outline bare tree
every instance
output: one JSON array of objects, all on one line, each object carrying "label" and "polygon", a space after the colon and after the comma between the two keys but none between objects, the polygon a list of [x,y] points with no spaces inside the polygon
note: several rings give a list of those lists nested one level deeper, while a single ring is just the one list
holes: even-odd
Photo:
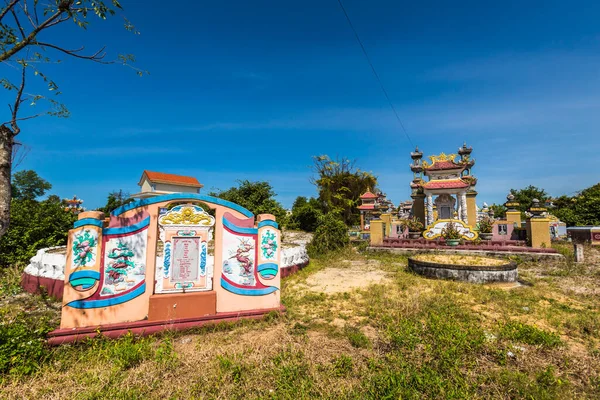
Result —
[{"label": "bare tree", "polygon": [[[0,0],[3,6],[0,10],[0,61],[4,67],[16,72],[17,77],[14,81],[4,77],[0,81],[4,89],[15,93],[14,102],[8,106],[10,113],[6,121],[0,125],[0,237],[7,231],[10,220],[11,186],[12,163],[19,160],[14,150],[15,138],[21,131],[19,122],[45,115],[67,117],[69,113],[66,107],[55,99],[56,94],[60,94],[57,84],[40,70],[39,65],[53,61],[52,56],[63,55],[102,64],[118,63],[128,65],[135,60],[131,54],[120,55],[114,60],[107,60],[104,47],[86,54],[84,46],[70,50],[60,44],[43,41],[40,37],[41,33],[64,23],[74,23],[77,27],[85,29],[89,23],[89,17],[96,16],[103,21],[123,8],[117,0],[98,1],[94,0]],[[26,81],[32,75],[42,79],[51,95],[34,94],[26,91]],[[24,103],[35,104],[44,100],[48,106],[43,112],[23,114]],[[131,23],[125,18],[124,28],[137,34]],[[141,76],[145,72],[134,68]]]}]

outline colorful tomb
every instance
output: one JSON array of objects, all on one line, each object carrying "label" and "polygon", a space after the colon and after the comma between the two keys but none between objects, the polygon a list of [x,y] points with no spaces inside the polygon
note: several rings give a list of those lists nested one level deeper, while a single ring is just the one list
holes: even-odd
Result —
[{"label": "colorful tomb", "polygon": [[81,213],[73,229],[69,231],[61,323],[61,329],[94,327],[139,321],[163,321],[214,316],[225,313],[259,310],[266,312],[280,308],[280,259],[281,235],[274,215],[262,214],[255,218],[251,212],[233,203],[216,198],[195,193],[172,193],[138,200],[116,209],[105,222],[103,213],[95,211]]},{"label": "colorful tomb", "polygon": [[[475,190],[477,179],[470,173],[475,161],[469,157],[473,149],[464,145],[458,149],[458,155],[442,153],[436,156],[429,156],[430,162],[422,161],[423,153],[419,151],[418,147],[411,153],[412,163],[410,167],[413,174],[411,185],[413,204],[412,215],[424,222],[426,226],[436,230],[441,230],[448,221],[453,221],[465,229],[465,238],[474,239],[477,235],[472,233],[477,223],[477,215],[475,199],[477,194]],[[435,238],[433,232],[430,238]]]}]

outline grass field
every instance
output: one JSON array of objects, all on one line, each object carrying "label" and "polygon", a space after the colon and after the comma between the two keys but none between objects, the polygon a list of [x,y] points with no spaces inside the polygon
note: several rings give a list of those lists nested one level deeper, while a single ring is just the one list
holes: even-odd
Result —
[{"label": "grass field", "polygon": [[360,254],[353,249],[312,261],[307,268],[283,281],[282,300],[288,311],[284,316],[272,314],[262,320],[143,338],[125,337],[118,340],[95,339],[85,343],[48,349],[40,338],[57,324],[60,305],[45,297],[19,293],[18,270],[5,270],[0,285],[0,398],[97,399],[184,398],[357,398],[532,398],[600,398],[600,253],[588,248],[586,265],[573,265],[568,245],[560,248],[567,261],[551,263],[519,263],[519,273],[524,285],[514,288],[431,280],[407,272],[405,257],[382,254]]}]

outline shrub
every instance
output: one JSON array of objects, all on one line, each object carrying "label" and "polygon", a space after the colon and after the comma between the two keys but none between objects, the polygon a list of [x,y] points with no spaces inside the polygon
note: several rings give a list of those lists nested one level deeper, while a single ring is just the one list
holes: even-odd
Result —
[{"label": "shrub", "polygon": [[349,244],[348,229],[337,213],[328,213],[319,218],[319,223],[312,240],[307,247],[308,252],[311,257],[320,255],[343,248]]},{"label": "shrub", "polygon": [[422,232],[424,228],[424,226],[417,217],[414,217],[410,219],[405,219],[401,221],[401,226],[403,229],[407,227],[410,232]]},{"label": "shrub", "polygon": [[493,229],[494,220],[488,217],[486,217],[479,221],[479,232],[482,233],[492,233]]},{"label": "shrub", "polygon": [[33,200],[12,200],[10,213],[11,219],[8,231],[0,239],[0,265],[4,266],[19,263],[27,263],[40,248],[57,246],[66,244],[68,230],[72,227],[77,218],[74,214],[65,211],[60,199],[52,195],[49,199],[40,202]]},{"label": "shrub", "polygon": [[307,203],[307,204],[293,211],[291,220],[295,227],[307,232],[313,232],[317,229],[319,220],[323,215],[321,211],[312,205]]},{"label": "shrub", "polygon": [[441,234],[444,239],[450,239],[450,240],[463,238],[462,237],[462,233],[457,229],[456,224],[452,222],[448,222],[445,227],[444,229],[443,227]]}]

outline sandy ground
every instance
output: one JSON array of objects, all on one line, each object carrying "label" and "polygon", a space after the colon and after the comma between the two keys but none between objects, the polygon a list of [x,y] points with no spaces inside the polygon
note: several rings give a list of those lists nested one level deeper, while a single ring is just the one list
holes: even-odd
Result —
[{"label": "sandy ground", "polygon": [[357,288],[363,288],[373,284],[380,284],[387,283],[390,279],[387,273],[379,269],[379,262],[372,260],[368,262],[362,261],[345,261],[341,267],[329,267],[317,272],[306,279],[305,283],[297,285],[302,289],[306,289],[311,291],[329,294],[347,292]]}]

